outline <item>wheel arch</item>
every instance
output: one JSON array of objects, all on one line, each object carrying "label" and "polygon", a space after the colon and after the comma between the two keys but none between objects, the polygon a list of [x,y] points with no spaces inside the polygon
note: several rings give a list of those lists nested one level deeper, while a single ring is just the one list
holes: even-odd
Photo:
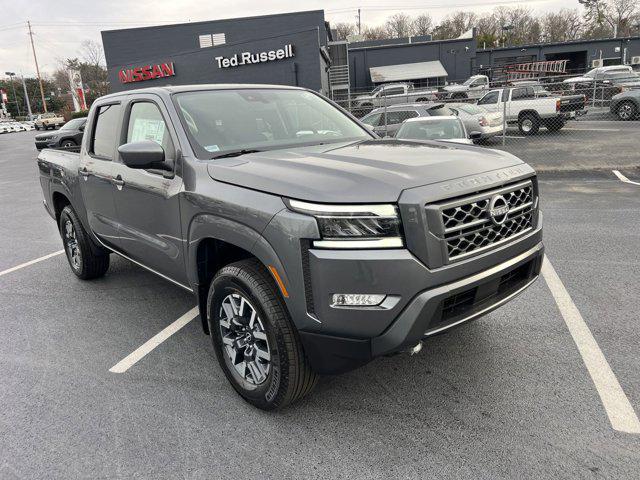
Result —
[{"label": "wheel arch", "polygon": [[223,267],[231,263],[248,258],[256,258],[273,277],[272,267],[277,272],[285,289],[279,288],[284,298],[288,281],[282,264],[273,248],[258,231],[236,221],[209,214],[202,214],[193,219],[190,225],[188,234],[187,273],[191,284],[197,286],[194,290],[198,297],[198,303],[202,325],[204,332],[209,333],[207,319],[209,315],[207,301],[209,286],[216,273]]},{"label": "wheel arch", "polygon": [[528,110],[522,110],[518,115],[518,120],[521,120],[521,118],[527,115],[531,115],[535,117],[538,120],[540,120],[540,116],[537,111],[530,109],[526,109]]}]

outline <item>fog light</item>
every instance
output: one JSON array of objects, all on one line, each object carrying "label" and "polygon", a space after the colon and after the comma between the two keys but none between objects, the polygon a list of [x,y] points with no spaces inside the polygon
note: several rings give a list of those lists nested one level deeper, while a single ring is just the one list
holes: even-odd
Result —
[{"label": "fog light", "polygon": [[340,307],[363,306],[377,306],[381,304],[386,297],[386,295],[380,294],[333,294],[332,299],[332,306]]}]

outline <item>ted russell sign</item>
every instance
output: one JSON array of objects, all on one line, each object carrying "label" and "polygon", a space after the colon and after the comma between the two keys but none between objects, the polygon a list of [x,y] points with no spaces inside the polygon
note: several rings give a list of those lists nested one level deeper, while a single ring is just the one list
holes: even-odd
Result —
[{"label": "ted russell sign", "polygon": [[127,83],[143,81],[175,75],[175,70],[173,62],[167,62],[169,63],[164,63],[152,65],[147,65],[123,69],[118,72],[118,76],[121,83]]},{"label": "ted russell sign", "polygon": [[224,68],[235,67],[245,65],[262,63],[290,58],[294,57],[293,44],[287,44],[281,49],[259,52],[258,53],[244,52],[228,57],[219,56],[215,58],[219,68]]}]

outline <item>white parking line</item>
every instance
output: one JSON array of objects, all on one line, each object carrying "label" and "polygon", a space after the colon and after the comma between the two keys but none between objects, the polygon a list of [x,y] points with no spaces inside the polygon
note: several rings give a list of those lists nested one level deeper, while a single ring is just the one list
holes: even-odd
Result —
[{"label": "white parking line", "polygon": [[108,370],[113,373],[123,373],[166,340],[198,316],[199,312],[198,307],[194,307],[135,350],[115,365]]},{"label": "white parking line", "polygon": [[600,128],[581,128],[569,127],[565,127],[564,130],[567,131],[591,131],[612,132],[617,132],[621,131],[620,129]]},{"label": "white parking line", "polygon": [[0,276],[11,273],[22,268],[26,267],[53,257],[64,253],[64,250],[60,250],[44,256],[24,263],[10,268],[2,271],[0,271]]},{"label": "white parking line", "polygon": [[601,350],[591,332],[546,255],[541,272],[554,298],[598,392],[613,429],[622,432],[640,434],[640,421]]},{"label": "white parking line", "polygon": [[613,173],[623,182],[636,185],[640,185],[640,182],[631,181],[630,179],[629,179],[619,171],[617,170],[612,170]]}]

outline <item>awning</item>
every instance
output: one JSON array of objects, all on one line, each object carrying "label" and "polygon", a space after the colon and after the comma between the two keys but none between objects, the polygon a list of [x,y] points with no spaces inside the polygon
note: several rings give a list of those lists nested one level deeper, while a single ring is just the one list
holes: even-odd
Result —
[{"label": "awning", "polygon": [[377,83],[422,79],[440,77],[446,77],[448,74],[439,60],[433,61],[404,64],[375,67],[369,68],[372,82]]}]

